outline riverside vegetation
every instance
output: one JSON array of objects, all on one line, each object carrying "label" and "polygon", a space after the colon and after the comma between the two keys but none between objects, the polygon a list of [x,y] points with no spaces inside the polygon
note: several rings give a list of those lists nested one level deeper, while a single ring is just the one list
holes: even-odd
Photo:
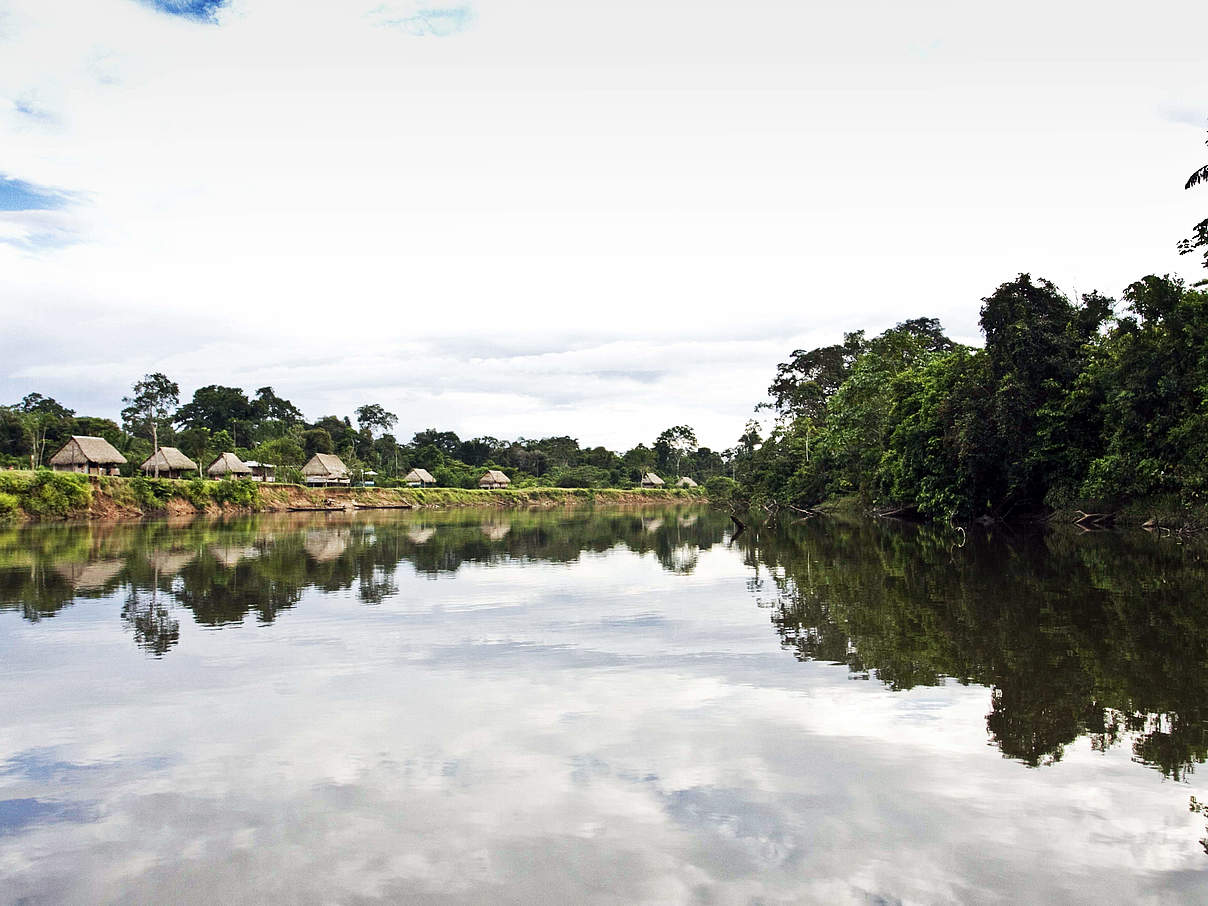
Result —
[{"label": "riverside vegetation", "polygon": [[236,512],[272,512],[301,508],[388,507],[442,508],[446,507],[535,508],[595,504],[669,503],[704,500],[702,489],[541,488],[530,487],[489,490],[454,488],[382,488],[374,487],[328,488],[276,483],[263,484],[246,479],[234,480],[129,478],[88,476],[43,470],[0,471],[0,522],[73,518],[122,519],[149,515]]},{"label": "riverside vegetation", "polygon": [[[777,424],[766,439],[752,421],[735,451],[736,501],[770,513],[807,509],[834,497],[854,497],[866,506],[953,522],[1034,518],[1075,510],[1183,525],[1208,522],[1208,292],[1172,276],[1146,276],[1126,287],[1120,300],[1093,291],[1073,300],[1051,282],[1022,273],[981,300],[982,349],[954,343],[933,317],[910,319],[870,339],[863,330],[846,334],[840,344],[796,352],[778,368],[769,392]],[[1180,253],[1200,256],[1208,268],[1208,218],[1178,245]],[[1208,182],[1208,164],[1187,179],[1187,190]]]}]

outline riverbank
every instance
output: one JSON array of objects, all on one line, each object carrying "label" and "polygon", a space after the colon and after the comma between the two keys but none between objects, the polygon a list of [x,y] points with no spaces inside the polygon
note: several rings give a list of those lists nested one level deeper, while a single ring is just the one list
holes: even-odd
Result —
[{"label": "riverbank", "polygon": [[496,509],[537,508],[607,504],[635,504],[707,501],[702,489],[606,489],[528,488],[497,490],[442,488],[307,487],[290,484],[262,484],[250,481],[215,481],[198,478],[182,480],[85,476],[69,473],[18,471],[0,472],[0,521],[39,521],[62,520],[121,521],[152,517],[205,514],[405,508],[449,508],[472,507]]}]

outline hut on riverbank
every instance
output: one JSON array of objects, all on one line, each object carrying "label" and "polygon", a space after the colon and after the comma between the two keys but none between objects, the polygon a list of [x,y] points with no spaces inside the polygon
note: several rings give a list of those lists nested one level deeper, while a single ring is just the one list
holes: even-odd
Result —
[{"label": "hut on riverbank", "polygon": [[127,462],[125,457],[103,438],[91,436],[73,436],[48,460],[52,470],[58,472],[72,472],[93,475],[118,475],[118,466]]},{"label": "hut on riverbank", "polygon": [[479,486],[482,489],[503,489],[509,486],[511,482],[509,478],[501,471],[492,469],[487,471],[480,479]]},{"label": "hut on riverbank", "polygon": [[251,471],[250,477],[253,481],[264,482],[275,482],[275,470],[276,466],[273,464],[257,462],[253,460],[243,462]]},{"label": "hut on riverbank", "polygon": [[429,472],[421,468],[412,469],[405,477],[404,482],[409,487],[425,487],[435,485],[435,479]]},{"label": "hut on riverbank", "polygon": [[676,484],[676,487],[681,488],[698,488],[698,483],[694,481],[691,477],[685,476],[679,479]]},{"label": "hut on riverbank", "polygon": [[338,456],[333,454],[317,453],[301,468],[306,484],[311,485],[350,485],[350,475],[347,467]]},{"label": "hut on riverbank", "polygon": [[147,458],[140,467],[142,471],[151,476],[157,475],[161,478],[172,478],[177,479],[199,472],[199,465],[192,460],[175,447],[164,446]]},{"label": "hut on riverbank", "polygon": [[643,474],[641,481],[641,488],[660,488],[664,486],[665,482],[656,474],[652,472],[648,472]]},{"label": "hut on riverbank", "polygon": [[242,478],[251,476],[252,471],[236,454],[229,452],[223,452],[207,467],[207,473],[210,478],[218,479],[227,478]]}]

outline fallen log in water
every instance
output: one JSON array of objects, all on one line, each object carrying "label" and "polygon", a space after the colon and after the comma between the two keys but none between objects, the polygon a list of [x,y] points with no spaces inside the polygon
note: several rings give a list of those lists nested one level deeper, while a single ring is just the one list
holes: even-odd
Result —
[{"label": "fallen log in water", "polygon": [[1074,521],[1075,524],[1086,526],[1096,525],[1094,526],[1110,525],[1114,523],[1116,514],[1111,512],[1107,513],[1086,513],[1083,511],[1079,510],[1075,512],[1079,515]]}]

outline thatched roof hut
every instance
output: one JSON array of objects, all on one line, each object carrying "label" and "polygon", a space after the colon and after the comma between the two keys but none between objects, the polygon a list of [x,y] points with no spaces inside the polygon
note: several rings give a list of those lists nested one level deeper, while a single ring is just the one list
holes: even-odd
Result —
[{"label": "thatched roof hut", "polygon": [[148,457],[140,467],[143,472],[153,475],[158,471],[158,477],[179,478],[188,473],[195,473],[199,471],[198,465],[192,460],[175,447],[163,446],[155,453]]},{"label": "thatched roof hut", "polygon": [[405,476],[404,481],[409,487],[421,487],[435,484],[435,479],[427,470],[420,468],[413,469]]},{"label": "thatched roof hut", "polygon": [[511,482],[509,478],[501,471],[492,469],[487,471],[482,477],[479,482],[479,487],[485,489],[499,489],[506,488]]},{"label": "thatched roof hut", "polygon": [[275,482],[275,464],[265,463],[252,460],[244,461],[244,465],[248,467],[251,473],[250,477],[253,481],[270,482]]},{"label": "thatched roof hut", "polygon": [[677,480],[676,486],[680,488],[695,488],[699,485],[691,477],[685,476]]},{"label": "thatched roof hut", "polygon": [[118,471],[117,466],[128,462],[125,457],[103,438],[91,436],[72,436],[48,461],[54,471],[104,475],[116,475]]},{"label": "thatched roof hut", "polygon": [[648,472],[643,474],[640,485],[644,488],[655,488],[664,486],[664,481],[656,474],[652,472]]},{"label": "thatched roof hut", "polygon": [[213,478],[238,477],[246,477],[252,474],[252,469],[235,454],[230,452],[223,452],[207,467],[207,474]]},{"label": "thatched roof hut", "polygon": [[302,473],[307,484],[350,484],[349,470],[339,457],[333,454],[317,453],[302,467]]}]

